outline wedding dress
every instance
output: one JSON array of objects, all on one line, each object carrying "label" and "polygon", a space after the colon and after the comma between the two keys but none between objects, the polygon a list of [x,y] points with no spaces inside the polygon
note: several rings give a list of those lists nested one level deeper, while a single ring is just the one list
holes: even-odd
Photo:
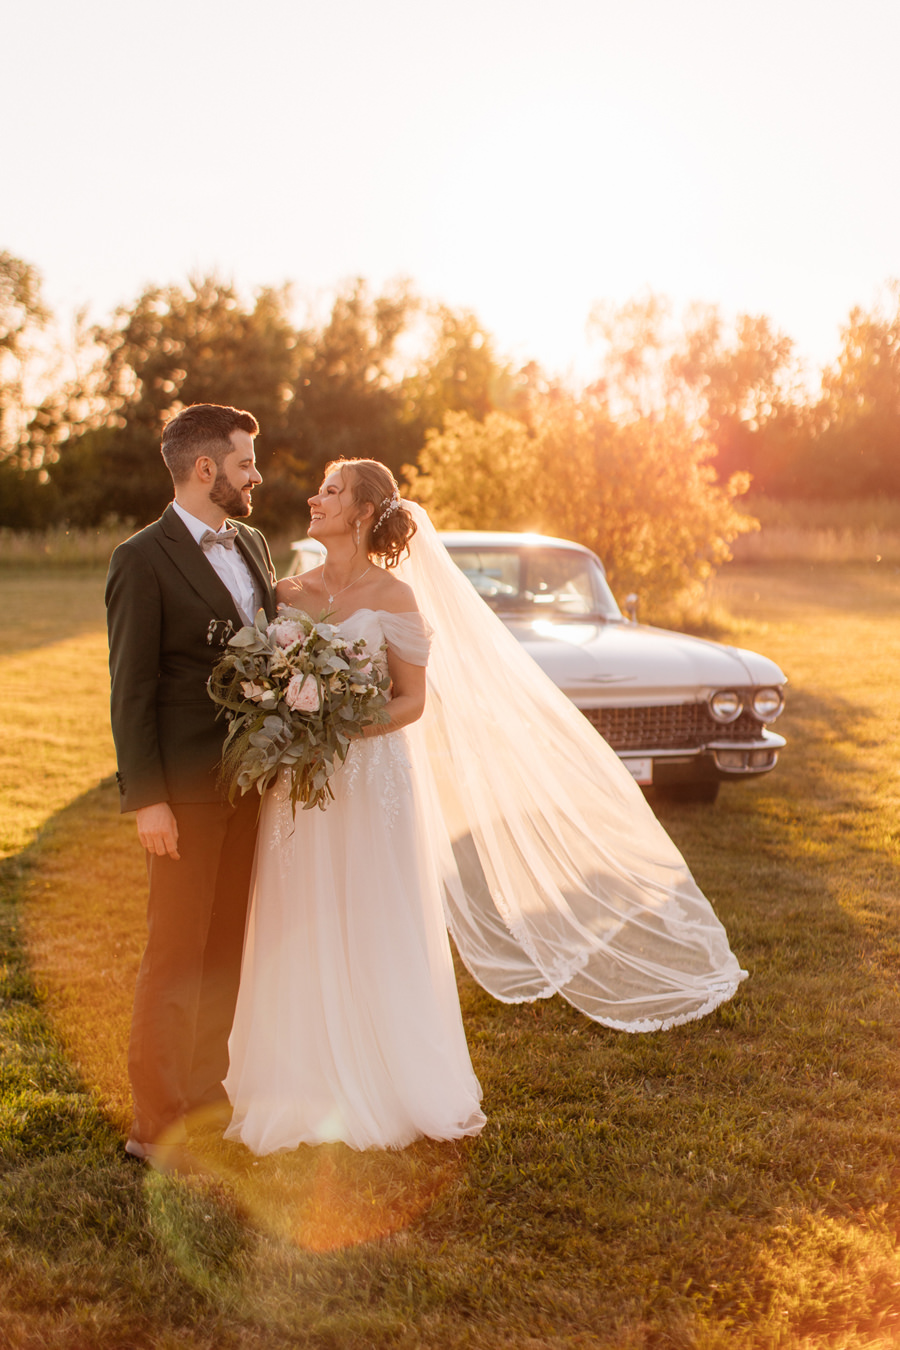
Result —
[{"label": "wedding dress", "polygon": [[[264,796],[237,1011],[230,1043],[231,1066],[225,1085],[235,1111],[226,1137],[240,1139],[258,1154],[341,1139],[356,1149],[402,1147],[418,1137],[453,1139],[479,1133],[486,1120],[479,1107],[481,1091],[469,1060],[442,903],[442,880],[423,817],[423,800],[412,768],[407,731],[402,730],[355,742],[331,781],[335,797],[325,810],[292,810],[286,776]],[[363,638],[372,652],[387,642],[403,660],[424,666],[429,646],[428,628],[418,613],[395,615],[363,608],[338,625],[344,638]]]},{"label": "wedding dress", "polygon": [[336,799],[324,810],[291,812],[286,785],[270,790],[263,802],[254,886],[226,1088],[235,1108],[229,1134],[258,1153],[340,1138],[355,1148],[402,1146],[421,1135],[445,1140],[479,1132],[485,1122],[464,1038],[445,927],[449,927],[464,964],[487,991],[507,1003],[559,995],[601,1024],[630,1033],[666,1029],[704,1016],[733,995],[746,975],[730,950],[725,930],[626,768],[585,718],[537,666],[453,564],[422,507],[406,502],[418,528],[401,568],[433,630],[431,649],[420,617],[361,610],[339,625],[345,635],[379,645],[383,638],[403,659],[428,666],[428,695],[423,719],[403,731],[357,742],[332,780]]}]

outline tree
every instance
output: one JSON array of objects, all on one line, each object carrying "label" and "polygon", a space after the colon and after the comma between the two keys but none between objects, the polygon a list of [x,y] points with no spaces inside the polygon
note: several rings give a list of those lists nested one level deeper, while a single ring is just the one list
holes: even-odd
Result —
[{"label": "tree", "polygon": [[30,352],[28,339],[33,330],[44,327],[50,315],[41,298],[41,278],[36,268],[7,252],[0,250],[0,457],[14,452],[21,432],[25,413],[23,369]]},{"label": "tree", "polygon": [[398,386],[398,344],[418,309],[418,301],[402,282],[373,299],[361,278],[336,295],[328,321],[320,330],[311,329],[301,333],[299,359],[285,427],[306,492],[317,489],[326,463],[342,456],[380,459],[396,472],[414,449],[414,435],[402,420],[403,399]]},{"label": "tree", "polygon": [[786,448],[785,431],[795,434],[798,428],[797,413],[804,403],[800,369],[791,339],[774,329],[768,317],[739,314],[730,335],[717,306],[702,306],[693,309],[680,346],[667,360],[671,384],[685,389],[682,407],[696,400],[700,425],[716,452],[716,467],[723,480],[735,472],[749,472],[762,488],[762,476],[770,477],[779,467],[772,447]]},{"label": "tree", "polygon": [[900,496],[900,279],[889,283],[884,300],[868,312],[855,306],[841,333],[842,347],[835,365],[824,372],[821,399],[815,411],[815,435],[808,461],[803,466],[809,495],[827,497]]},{"label": "tree", "polygon": [[664,418],[673,414],[696,429],[714,449],[714,465],[723,484],[736,472],[750,472],[760,488],[784,479],[786,459],[798,452],[806,432],[802,371],[791,339],[775,329],[767,316],[738,315],[733,325],[727,324],[717,306],[695,305],[689,308],[679,329],[671,323],[671,303],[663,297],[652,294],[619,307],[595,306],[591,322],[606,344],[600,382],[596,385],[620,420]]},{"label": "tree", "polygon": [[286,292],[262,288],[248,307],[232,287],[211,276],[192,280],[186,290],[175,286],[147,289],[131,307],[119,307],[109,325],[95,329],[94,337],[103,355],[94,385],[103,410],[85,429],[64,439],[66,426],[56,427],[59,455],[49,473],[64,502],[68,518],[78,525],[93,525],[112,513],[142,523],[158,514],[171,495],[171,482],[158,450],[163,424],[184,406],[204,401],[250,408],[261,425],[258,454],[264,477],[284,447],[287,409],[291,401],[299,356],[297,335],[286,315]]},{"label": "tree", "polygon": [[730,556],[728,543],[757,524],[737,510],[735,503],[748,486],[747,475],[735,475],[725,484],[718,483],[711,444],[698,440],[676,414],[616,424],[600,395],[564,399],[558,395],[534,410],[532,428],[495,413],[481,424],[465,414],[448,415],[443,432],[430,432],[416,469],[406,469],[411,493],[426,504],[442,528],[534,529],[585,543],[603,557],[612,583],[621,591],[636,589],[652,604],[698,585]]},{"label": "tree", "polygon": [[406,465],[404,472],[411,496],[427,507],[437,528],[499,529],[523,530],[539,528],[542,517],[539,491],[545,476],[540,443],[522,422],[503,413],[491,412],[481,422],[467,412],[449,411],[444,415],[442,428],[429,428],[416,465]]},{"label": "tree", "polygon": [[670,392],[666,378],[665,356],[670,340],[666,327],[671,311],[671,302],[665,297],[648,292],[643,298],[631,300],[620,306],[600,301],[592,309],[588,322],[589,330],[601,338],[605,346],[600,378],[594,387],[596,394],[604,397],[620,416],[649,417],[661,412],[669,402]]},{"label": "tree", "polygon": [[[93,525],[111,514],[143,522],[157,514],[172,490],[158,451],[162,426],[182,407],[193,402],[225,402],[249,408],[261,423],[257,452],[265,483],[255,508],[261,524],[278,528],[305,520],[307,496],[318,487],[326,462],[344,456],[377,457],[398,473],[422,444],[429,425],[440,426],[447,411],[461,411],[482,419],[497,406],[527,418],[531,403],[545,395],[545,381],[534,364],[514,373],[496,360],[490,339],[472,314],[435,305],[427,310],[404,282],[373,296],[361,279],[338,292],[325,323],[298,329],[289,317],[287,290],[261,289],[250,305],[217,277],[194,278],[187,287],[151,287],[82,339],[79,375],[51,392],[32,416],[27,437],[28,461],[44,466],[51,479],[43,503],[54,503],[74,525]],[[424,317],[431,341],[417,361],[414,346]],[[93,346],[93,363],[83,360],[88,335]]]},{"label": "tree", "polygon": [[551,467],[544,503],[552,532],[584,542],[602,557],[612,583],[620,593],[637,589],[650,606],[693,590],[731,557],[728,544],[740,534],[758,527],[755,521],[739,512],[734,503],[749,487],[749,476],[737,473],[721,483],[715,468],[715,448],[696,434],[677,413],[616,424],[603,403],[589,398],[553,408],[540,433],[546,464]]},{"label": "tree", "polygon": [[497,357],[492,338],[471,311],[454,309],[440,304],[431,307],[428,317],[432,329],[431,343],[416,369],[403,383],[408,418],[419,430],[420,438],[426,430],[443,426],[445,417],[451,413],[463,413],[478,421],[483,421],[494,411],[517,413],[526,405],[528,388],[536,373],[536,367],[530,365],[517,375]]},{"label": "tree", "polygon": [[0,527],[33,528],[47,523],[51,495],[43,490],[46,486],[32,466],[27,452],[21,443],[29,412],[29,398],[26,386],[26,368],[32,353],[30,336],[45,325],[51,315],[41,299],[41,278],[35,267],[5,251],[0,251]]}]

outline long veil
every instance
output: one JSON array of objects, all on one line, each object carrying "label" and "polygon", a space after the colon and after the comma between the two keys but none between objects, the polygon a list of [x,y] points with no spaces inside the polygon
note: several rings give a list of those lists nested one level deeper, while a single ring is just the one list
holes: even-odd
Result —
[{"label": "long veil", "polygon": [[433,627],[426,713],[412,736],[418,776],[425,796],[424,826],[441,869],[447,922],[464,964],[484,988],[503,1002],[531,1000],[558,993],[593,1020],[630,1033],[662,1029],[703,1016],[732,996],[746,975],[731,952],[724,929],[626,768],[584,717],[532,660],[453,563],[422,506],[405,501],[418,529],[396,574],[413,586],[421,610]]}]

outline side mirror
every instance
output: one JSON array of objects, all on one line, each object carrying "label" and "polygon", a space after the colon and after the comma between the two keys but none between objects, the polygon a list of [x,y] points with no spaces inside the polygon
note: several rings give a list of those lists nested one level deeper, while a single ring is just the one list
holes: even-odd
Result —
[{"label": "side mirror", "polygon": [[638,597],[637,593],[631,592],[625,598],[623,604],[623,609],[628,620],[633,623],[637,623]]}]

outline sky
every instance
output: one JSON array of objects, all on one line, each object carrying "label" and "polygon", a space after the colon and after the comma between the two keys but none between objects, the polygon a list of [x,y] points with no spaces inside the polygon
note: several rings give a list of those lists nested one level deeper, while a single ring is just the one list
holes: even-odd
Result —
[{"label": "sky", "polygon": [[254,0],[84,0],[77,5],[30,0],[5,12],[2,76],[6,110],[0,174],[0,246],[39,267],[46,298],[62,317],[84,304],[98,321],[150,284],[185,284],[189,275],[214,270],[249,294],[257,287],[292,282],[299,316],[325,313],[336,287],[362,276],[375,291],[404,276],[422,296],[475,312],[502,354],[517,362],[535,358],[554,374],[589,378],[600,353],[587,321],[595,302],[618,304],[651,291],[671,297],[676,314],[691,301],[719,304],[725,315],[767,314],[813,369],[836,358],[841,326],[853,306],[873,307],[886,280],[900,275],[900,79],[900,5],[891,0],[595,0]]}]

